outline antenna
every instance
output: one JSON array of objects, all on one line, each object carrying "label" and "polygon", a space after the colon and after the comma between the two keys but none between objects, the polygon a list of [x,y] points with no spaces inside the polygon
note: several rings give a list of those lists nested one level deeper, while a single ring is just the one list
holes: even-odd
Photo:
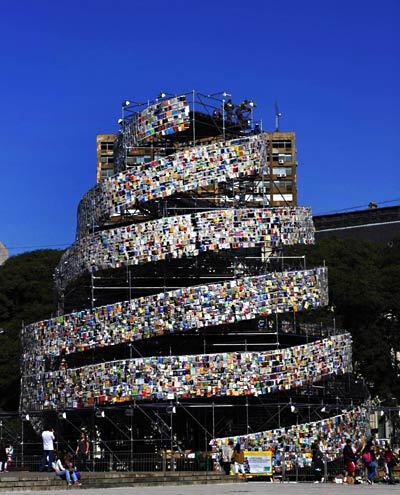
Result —
[{"label": "antenna", "polygon": [[282,114],[279,109],[277,101],[275,101],[275,131],[279,131],[280,123],[280,119],[282,116]]}]

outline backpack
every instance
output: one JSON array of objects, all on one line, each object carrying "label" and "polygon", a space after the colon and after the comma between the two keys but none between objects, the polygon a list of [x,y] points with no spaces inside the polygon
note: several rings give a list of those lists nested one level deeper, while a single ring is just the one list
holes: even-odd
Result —
[{"label": "backpack", "polygon": [[366,452],[362,455],[362,459],[367,466],[371,461],[371,454],[370,452]]}]

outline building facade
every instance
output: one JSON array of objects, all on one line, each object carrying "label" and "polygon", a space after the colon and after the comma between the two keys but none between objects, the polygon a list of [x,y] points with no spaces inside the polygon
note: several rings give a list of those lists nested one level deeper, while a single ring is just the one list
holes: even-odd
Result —
[{"label": "building facade", "polygon": [[4,244],[0,241],[0,265],[2,265],[8,258],[8,251]]},{"label": "building facade", "polygon": [[363,240],[376,243],[385,244],[389,243],[396,238],[400,238],[400,205],[381,208],[371,207],[367,209],[348,212],[344,212],[325,215],[314,216],[314,222],[316,229],[316,239],[318,240],[327,237],[336,237]]}]

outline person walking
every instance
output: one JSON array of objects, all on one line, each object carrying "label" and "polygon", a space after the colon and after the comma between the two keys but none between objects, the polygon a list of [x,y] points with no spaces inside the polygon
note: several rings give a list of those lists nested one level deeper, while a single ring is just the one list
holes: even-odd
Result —
[{"label": "person walking", "polygon": [[242,451],[239,443],[237,443],[233,451],[232,459],[234,462],[234,470],[235,474],[240,474],[238,473],[244,474],[244,452]]},{"label": "person walking", "polygon": [[227,445],[223,444],[221,451],[222,462],[222,466],[226,475],[229,475],[232,461],[233,449],[233,441],[230,440]]},{"label": "person walking", "polygon": [[395,455],[391,448],[389,443],[386,443],[384,449],[381,453],[381,458],[383,462],[385,470],[386,479],[389,483],[390,484],[394,484],[394,477],[393,468],[396,466],[397,462]]},{"label": "person walking", "polygon": [[76,451],[77,466],[79,470],[80,471],[88,470],[87,469],[87,461],[90,448],[90,445],[86,434],[83,430],[80,438],[78,441]]},{"label": "person walking", "polygon": [[351,439],[347,439],[345,446],[343,449],[343,457],[346,470],[346,476],[348,484],[354,484],[354,476],[357,458],[352,445]]},{"label": "person walking", "polygon": [[367,483],[372,485],[373,481],[376,476],[377,466],[377,461],[375,452],[375,448],[372,442],[368,442],[363,451],[362,456],[362,460],[365,467],[367,471]]},{"label": "person walking", "polygon": [[314,483],[320,483],[320,482],[324,481],[323,475],[324,471],[324,456],[321,450],[320,449],[318,442],[315,442],[312,447],[312,460],[314,471],[314,475],[315,479]]},{"label": "person walking", "polygon": [[55,439],[54,432],[53,428],[47,427],[42,433],[43,450],[43,454],[41,463],[40,467],[40,471],[45,471],[47,467],[47,472],[52,472],[52,467],[54,460],[54,443]]}]

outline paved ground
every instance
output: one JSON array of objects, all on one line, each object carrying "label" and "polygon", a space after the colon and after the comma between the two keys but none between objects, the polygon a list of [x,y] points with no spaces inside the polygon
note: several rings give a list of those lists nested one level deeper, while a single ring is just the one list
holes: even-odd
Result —
[{"label": "paved ground", "polygon": [[[394,495],[400,493],[400,485],[390,486],[377,484],[373,486],[363,485],[354,486],[329,484],[275,484],[260,482],[250,482],[236,485],[228,484],[202,485],[188,486],[182,485],[178,486],[154,487],[139,487],[100,489],[88,489],[83,491],[81,495],[126,495],[240,495],[341,495],[345,494],[352,495]],[[49,491],[41,491],[19,492],[13,491],[12,495],[49,495]],[[76,494],[80,488],[74,489],[73,488],[66,490],[57,490],[56,495]]]}]

